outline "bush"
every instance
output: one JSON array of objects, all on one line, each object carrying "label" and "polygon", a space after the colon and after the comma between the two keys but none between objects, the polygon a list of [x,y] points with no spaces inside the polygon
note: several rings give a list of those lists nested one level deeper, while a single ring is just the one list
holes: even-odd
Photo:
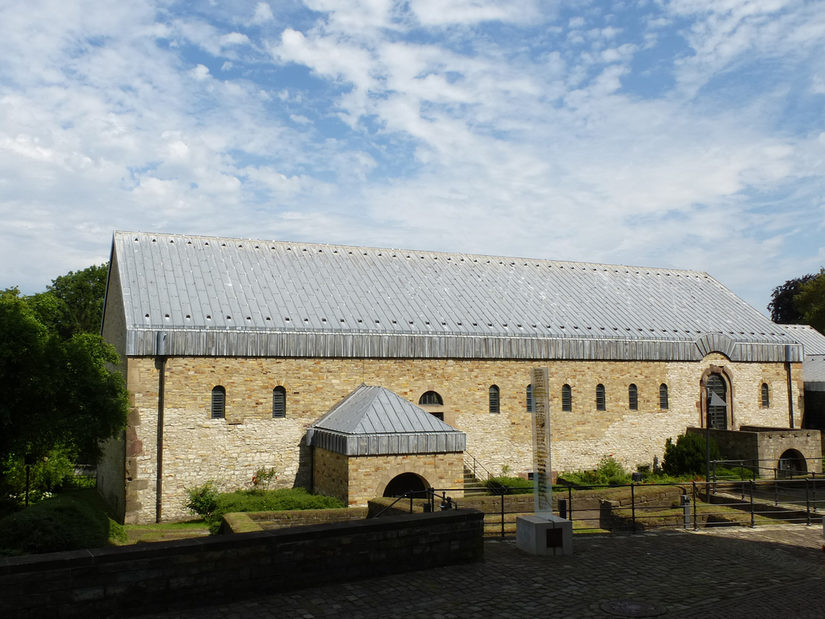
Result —
[{"label": "bush", "polygon": [[122,533],[122,527],[109,519],[100,499],[94,490],[81,490],[68,492],[46,500],[0,519],[0,554],[13,555],[52,552],[106,546],[110,535],[117,536]]},{"label": "bush", "polygon": [[597,485],[620,485],[630,483],[631,477],[617,461],[611,456],[605,456],[600,461],[596,469],[592,471],[566,472],[560,476],[560,480],[576,485],[586,486]]},{"label": "bush", "polygon": [[502,475],[502,476],[488,478],[483,485],[489,490],[491,494],[497,495],[508,494],[524,494],[533,492],[534,486],[533,481],[522,478]]},{"label": "bush", "polygon": [[[706,443],[704,435],[697,433],[687,433],[678,437],[675,444],[670,438],[666,440],[664,458],[662,466],[665,473],[673,476],[686,475],[703,476],[706,472]],[[710,460],[720,460],[720,451],[715,441],[711,437],[710,442]]]},{"label": "bush", "polygon": [[[34,503],[50,497],[57,492],[72,485],[74,470],[74,454],[69,450],[62,448],[56,448],[47,453],[46,457],[39,459],[29,467],[29,502]],[[23,456],[8,455],[0,467],[0,475],[3,485],[0,492],[22,504],[25,500],[26,488],[26,469]]]},{"label": "bush", "polygon": [[336,498],[320,495],[314,495],[302,488],[293,488],[267,491],[257,490],[245,490],[228,493],[216,494],[215,507],[208,515],[204,515],[211,533],[217,533],[224,515],[228,513],[239,512],[275,511],[307,509],[322,509],[347,507],[344,503]]},{"label": "bush", "polygon": [[200,486],[186,490],[189,498],[186,504],[186,508],[206,519],[210,517],[217,507],[218,494],[212,482],[207,482]]}]

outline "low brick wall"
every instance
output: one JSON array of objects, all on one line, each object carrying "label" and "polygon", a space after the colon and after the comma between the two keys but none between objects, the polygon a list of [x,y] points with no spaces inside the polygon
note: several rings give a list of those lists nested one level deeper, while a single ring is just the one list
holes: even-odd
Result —
[{"label": "low brick wall", "polygon": [[481,560],[483,556],[483,515],[475,510],[454,510],[427,514],[408,515],[187,540],[20,557],[0,558],[0,617],[29,617],[126,615],[180,607],[191,607],[244,596],[262,595],[333,582]]},{"label": "low brick wall", "polygon": [[368,513],[368,507],[351,507],[347,508],[275,511],[230,513],[225,515],[220,530],[220,534],[241,533],[322,524],[360,520],[366,518]]}]

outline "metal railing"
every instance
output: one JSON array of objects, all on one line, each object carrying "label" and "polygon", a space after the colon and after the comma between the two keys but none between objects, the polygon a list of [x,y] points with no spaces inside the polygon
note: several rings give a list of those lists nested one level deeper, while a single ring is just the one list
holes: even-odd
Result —
[{"label": "metal railing", "polygon": [[439,509],[442,510],[458,509],[458,504],[454,499],[446,494],[446,490],[440,493],[437,489],[429,488],[425,490],[409,491],[396,497],[394,501],[382,509],[372,517],[377,518],[392,508],[402,500],[409,500],[409,513],[414,513],[415,509],[415,499],[426,499],[422,511],[427,512],[432,512],[436,511],[436,500],[440,499]]},{"label": "metal railing", "polygon": [[[602,532],[637,532],[653,529],[697,529],[720,526],[761,526],[765,524],[800,523],[808,525],[821,522],[825,511],[825,476],[820,473],[803,479],[733,480],[699,481],[663,484],[635,483],[622,485],[575,487],[569,485],[553,487],[553,513],[572,521],[575,533]],[[461,506],[478,509],[484,513],[485,535],[504,538],[515,536],[517,516],[533,513],[533,494],[506,494],[520,489],[501,488],[496,494],[468,495],[461,499]],[[462,488],[434,489],[434,497],[447,497],[448,493],[459,494]],[[410,512],[414,507],[410,496]]]}]

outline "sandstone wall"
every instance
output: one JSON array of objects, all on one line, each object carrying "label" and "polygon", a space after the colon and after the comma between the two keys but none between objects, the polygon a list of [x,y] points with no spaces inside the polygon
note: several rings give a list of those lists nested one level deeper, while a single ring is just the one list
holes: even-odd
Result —
[{"label": "sandstone wall", "polygon": [[[734,363],[717,353],[697,363],[632,362],[421,360],[277,358],[169,358],[165,367],[163,425],[162,519],[185,518],[185,489],[213,479],[223,489],[249,486],[255,469],[274,466],[279,472],[278,486],[309,485],[311,477],[309,454],[301,444],[307,427],[362,383],[383,386],[416,403],[423,392],[434,389],[443,397],[446,422],[467,433],[467,450],[495,475],[507,466],[512,474],[522,474],[532,469],[531,415],[526,409],[526,390],[531,368],[545,365],[549,368],[554,470],[592,469],[603,456],[611,454],[629,468],[661,456],[665,439],[682,433],[687,426],[702,425],[700,377],[711,367],[723,368],[730,380],[730,428],[746,425],[788,426],[787,376],[783,364]],[[155,519],[159,370],[154,358],[129,358],[127,382],[134,402],[126,437],[126,520],[133,523]],[[226,419],[210,419],[211,391],[216,384],[226,388]],[[278,385],[286,388],[286,418],[272,419],[272,389]],[[795,419],[801,421],[801,364],[793,364]],[[500,414],[489,413],[488,388],[494,384],[500,388]],[[561,411],[561,385],[570,384],[573,395],[572,412]],[[595,388],[600,382],[606,388],[606,411],[596,411]],[[638,385],[638,410],[628,410],[628,384]],[[659,409],[659,384],[668,384],[670,406],[665,410]],[[761,408],[760,385],[767,381],[771,394],[770,408]]]}]

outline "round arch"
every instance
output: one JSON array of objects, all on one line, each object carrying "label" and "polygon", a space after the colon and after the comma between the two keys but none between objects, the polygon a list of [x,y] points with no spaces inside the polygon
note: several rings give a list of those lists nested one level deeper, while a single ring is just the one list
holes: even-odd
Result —
[{"label": "round arch", "polygon": [[416,473],[410,472],[404,472],[392,478],[385,487],[382,496],[387,497],[398,497],[410,492],[420,493],[420,497],[424,497],[426,491],[430,486],[426,479]]},{"label": "round arch", "polygon": [[795,475],[807,473],[807,464],[805,458],[802,453],[795,449],[788,449],[782,453],[777,463],[778,477],[785,478],[791,477]]}]

